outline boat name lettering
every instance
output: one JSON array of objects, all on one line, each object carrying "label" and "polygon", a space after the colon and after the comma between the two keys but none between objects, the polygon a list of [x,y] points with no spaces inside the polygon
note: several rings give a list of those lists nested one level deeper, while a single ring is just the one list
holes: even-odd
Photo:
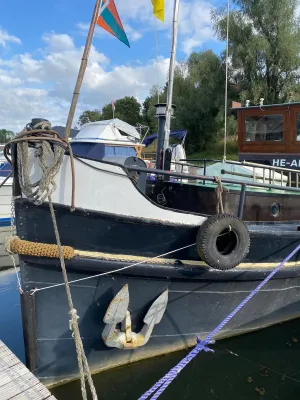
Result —
[{"label": "boat name lettering", "polygon": [[272,159],[272,166],[279,167],[299,167],[300,169],[300,159],[290,159],[282,158],[278,158],[276,159]]}]

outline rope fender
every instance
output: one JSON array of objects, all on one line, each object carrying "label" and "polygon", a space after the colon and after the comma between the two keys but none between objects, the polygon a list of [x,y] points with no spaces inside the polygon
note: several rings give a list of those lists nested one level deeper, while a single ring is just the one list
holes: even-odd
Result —
[{"label": "rope fender", "polygon": [[[39,243],[22,240],[16,236],[8,237],[5,242],[5,249],[10,253],[32,256],[41,257],[55,258],[59,258],[59,252],[57,244],[49,244]],[[63,258],[66,259],[71,259],[75,256],[75,252],[73,248],[69,246],[61,246]]]}]

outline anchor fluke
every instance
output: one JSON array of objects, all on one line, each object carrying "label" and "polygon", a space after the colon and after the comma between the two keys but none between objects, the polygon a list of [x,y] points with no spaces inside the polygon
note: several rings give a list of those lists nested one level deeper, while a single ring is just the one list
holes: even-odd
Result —
[{"label": "anchor fluke", "polygon": [[153,319],[154,319],[154,324],[158,324],[161,320],[163,316],[167,306],[168,300],[168,290],[165,290],[153,303],[142,321],[148,325],[150,325]]},{"label": "anchor fluke", "polygon": [[[161,321],[167,306],[168,300],[168,290],[165,290],[153,303],[143,319],[144,325],[139,333],[132,332],[131,327],[131,321],[130,312],[128,311],[129,297],[128,285],[125,285],[117,294],[111,302],[106,312],[103,320],[106,324],[101,336],[108,347],[115,347],[121,349],[133,349],[145,345],[149,340],[154,327],[157,324]],[[119,323],[120,329],[116,328]]]},{"label": "anchor fluke", "polygon": [[108,308],[103,319],[104,323],[109,324],[118,323],[122,322],[126,315],[126,312],[128,308],[129,302],[129,296],[128,285],[126,284],[117,294],[110,303]]}]

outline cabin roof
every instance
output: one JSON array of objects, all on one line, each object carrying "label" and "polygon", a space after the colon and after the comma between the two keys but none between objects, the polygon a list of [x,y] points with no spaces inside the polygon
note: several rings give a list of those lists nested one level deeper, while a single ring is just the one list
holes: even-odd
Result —
[{"label": "cabin roof", "polygon": [[257,110],[262,109],[267,109],[279,107],[290,106],[288,107],[296,106],[300,106],[300,102],[289,102],[289,103],[271,104],[266,104],[262,106],[258,105],[252,106],[245,107],[247,106],[241,107],[232,107],[231,109],[232,113],[235,113],[237,111],[252,109],[254,110],[257,109]]}]

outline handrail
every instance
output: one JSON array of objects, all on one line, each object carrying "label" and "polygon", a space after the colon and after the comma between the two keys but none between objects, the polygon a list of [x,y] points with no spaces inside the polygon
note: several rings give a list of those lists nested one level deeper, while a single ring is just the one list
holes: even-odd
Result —
[{"label": "handrail", "polygon": [[[207,162],[220,162],[229,164],[233,165],[248,166],[253,167],[253,179],[263,179],[263,184],[267,179],[271,185],[272,180],[274,182],[279,179],[275,179],[275,172],[281,173],[281,183],[283,186],[283,174],[287,174],[288,178],[288,182],[286,186],[292,187],[292,182],[296,184],[296,187],[299,187],[299,180],[300,170],[297,170],[284,167],[279,167],[268,165],[251,162],[245,161],[237,161],[229,160],[227,161],[207,159],[181,159],[180,161],[184,162],[188,161],[193,162],[200,162],[203,164],[200,166],[198,165],[199,168],[204,168],[204,175],[206,172]],[[255,172],[256,168],[261,168],[263,171],[263,176],[256,175]],[[296,181],[292,180],[292,173],[296,174]],[[266,178],[266,171],[268,171],[268,175]],[[236,175],[236,173],[231,172],[232,175]],[[205,181],[202,182],[205,184]]]},{"label": "handrail", "polygon": [[[175,172],[156,169],[138,167],[134,167],[126,166],[125,168],[130,171],[141,172],[149,174],[161,175],[163,176],[176,177],[181,179],[192,180],[202,180],[211,182],[216,183],[216,178],[212,176],[198,175],[193,175]],[[273,189],[286,191],[300,193],[300,188],[284,186],[275,185],[256,182],[246,181],[248,182],[231,179],[225,178],[221,182],[225,183],[237,185],[245,185],[252,187],[257,187],[269,189]]]},{"label": "handrail", "polygon": [[[245,174],[237,172],[232,171],[228,171],[224,169],[221,169],[221,174],[226,174],[230,175],[243,177],[248,178],[264,179],[263,178],[262,176],[258,176],[254,174]],[[280,178],[272,178],[272,181],[275,182],[280,182],[283,180]],[[281,184],[280,186],[282,186]]]},{"label": "handrail", "polygon": [[267,169],[272,169],[270,170],[289,172],[300,173],[300,170],[297,170],[284,167],[279,167],[268,165],[251,162],[245,161],[239,161],[227,160],[224,162],[223,160],[209,159],[180,159],[180,161],[195,162],[220,162],[229,164],[240,165],[245,165],[262,168]]}]

